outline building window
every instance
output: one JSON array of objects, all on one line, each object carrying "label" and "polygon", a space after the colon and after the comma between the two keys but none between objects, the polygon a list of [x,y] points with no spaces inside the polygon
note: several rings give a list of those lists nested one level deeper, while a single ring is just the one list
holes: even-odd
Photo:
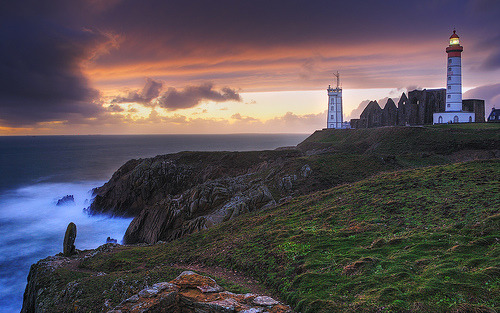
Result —
[{"label": "building window", "polygon": [[451,76],[450,77],[449,75],[448,80],[451,80]]},{"label": "building window", "polygon": [[449,84],[448,89],[451,89],[451,85],[450,86]]},{"label": "building window", "polygon": [[450,57],[448,60],[449,65],[450,64],[452,63],[452,59]]},{"label": "building window", "polygon": [[438,123],[443,123],[443,119],[442,116],[439,116],[438,121]]},{"label": "building window", "polygon": [[450,107],[450,104],[448,102],[447,107]]},{"label": "building window", "polygon": [[453,69],[450,67],[449,66],[448,71],[451,71]]},{"label": "building window", "polygon": [[453,123],[458,123],[459,121],[459,120],[458,116],[454,116],[453,121]]},{"label": "building window", "polygon": [[334,106],[332,104],[331,109],[331,111],[334,111]]},{"label": "building window", "polygon": [[469,116],[469,123],[472,123],[472,116]]},{"label": "building window", "polygon": [[451,98],[451,95],[447,95],[447,98]]},{"label": "building window", "polygon": [[334,115],[331,115],[331,119],[334,119]]}]

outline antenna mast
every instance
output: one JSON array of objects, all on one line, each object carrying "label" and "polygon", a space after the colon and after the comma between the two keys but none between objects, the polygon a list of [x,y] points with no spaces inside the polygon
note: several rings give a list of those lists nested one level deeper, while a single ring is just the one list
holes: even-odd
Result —
[{"label": "antenna mast", "polygon": [[335,73],[332,74],[336,77],[337,80],[336,83],[336,89],[339,89],[340,81],[340,75],[338,71]]}]

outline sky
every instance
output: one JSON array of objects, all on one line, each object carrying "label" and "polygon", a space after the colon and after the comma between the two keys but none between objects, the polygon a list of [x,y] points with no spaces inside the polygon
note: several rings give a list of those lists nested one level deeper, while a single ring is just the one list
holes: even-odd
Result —
[{"label": "sky", "polygon": [[0,135],[123,134],[308,133],[326,126],[327,86],[335,84],[333,73],[339,71],[343,90],[344,119],[357,118],[367,100],[378,100],[383,107],[388,96],[395,99],[408,90],[446,87],[446,45],[454,27],[464,48],[462,63],[464,98],[477,98],[486,100],[486,112],[500,105],[500,0],[426,0],[412,1],[390,0],[303,0],[274,1],[246,0],[71,0],[21,0],[0,2]]}]

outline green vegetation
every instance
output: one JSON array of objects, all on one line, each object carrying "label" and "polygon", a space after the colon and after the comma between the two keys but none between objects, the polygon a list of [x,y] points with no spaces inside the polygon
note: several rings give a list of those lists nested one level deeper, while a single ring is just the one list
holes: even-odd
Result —
[{"label": "green vegetation", "polygon": [[477,124],[463,124],[417,127],[387,127],[367,129],[325,130],[316,132],[298,146],[302,149],[328,149],[332,151],[359,153],[366,153],[400,155],[419,153],[449,154],[463,149],[498,149],[500,138],[500,125],[496,124],[479,123]]},{"label": "green vegetation", "polygon": [[453,164],[379,174],[361,181],[306,195],[274,208],[245,215],[212,228],[170,243],[151,246],[124,246],[107,253],[88,258],[80,264],[80,270],[103,271],[108,274],[94,279],[80,278],[81,284],[93,284],[92,289],[84,289],[100,299],[103,291],[113,289],[108,285],[119,277],[133,281],[149,277],[151,283],[170,279],[181,270],[169,268],[170,263],[202,263],[237,270],[255,278],[276,291],[295,309],[302,312],[406,312],[444,312],[448,311],[471,312],[493,312],[500,309],[500,161],[492,160]]},{"label": "green vegetation", "polygon": [[[112,308],[125,298],[154,283],[171,280],[192,263],[234,270],[260,281],[299,312],[495,312],[500,310],[500,161],[497,154],[500,149],[500,123],[416,127],[392,127],[352,130],[325,130],[316,132],[298,146],[298,150],[285,150],[250,152],[182,152],[168,157],[193,167],[197,176],[203,176],[203,181],[218,178],[220,173],[236,176],[245,174],[247,181],[265,181],[276,200],[290,193],[294,198],[276,207],[244,215],[219,225],[172,242],[153,245],[119,246],[111,250],[104,246],[98,249],[105,251],[86,258],[71,267],[59,268],[46,277],[41,275],[43,290],[39,296],[53,311],[99,312],[106,300]],[[248,292],[244,287],[218,277],[213,277],[224,287],[233,292]],[[160,166],[165,156],[144,161],[144,172]],[[138,160],[128,162],[122,169],[136,166]],[[292,182],[293,188],[284,186],[285,178]],[[311,169],[305,175],[303,168]]]}]

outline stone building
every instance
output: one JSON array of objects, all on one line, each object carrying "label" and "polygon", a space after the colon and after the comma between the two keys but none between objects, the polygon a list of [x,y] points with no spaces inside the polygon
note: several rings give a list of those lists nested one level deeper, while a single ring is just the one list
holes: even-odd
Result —
[{"label": "stone building", "polygon": [[[408,96],[403,92],[398,102],[397,108],[393,100],[389,98],[383,109],[380,106],[376,101],[371,101],[361,114],[359,119],[352,119],[350,123],[351,128],[366,128],[386,126],[409,126],[433,124],[433,114],[437,112],[443,112],[446,104],[446,89],[424,89],[409,91]],[[462,100],[462,111],[475,113],[475,122],[485,122],[485,117],[484,100],[474,99]]]},{"label": "stone building", "polygon": [[476,99],[467,99],[462,101],[463,107],[462,105],[462,110],[466,112],[474,112],[475,114],[475,121],[478,122],[485,122],[485,102],[484,100]]}]

